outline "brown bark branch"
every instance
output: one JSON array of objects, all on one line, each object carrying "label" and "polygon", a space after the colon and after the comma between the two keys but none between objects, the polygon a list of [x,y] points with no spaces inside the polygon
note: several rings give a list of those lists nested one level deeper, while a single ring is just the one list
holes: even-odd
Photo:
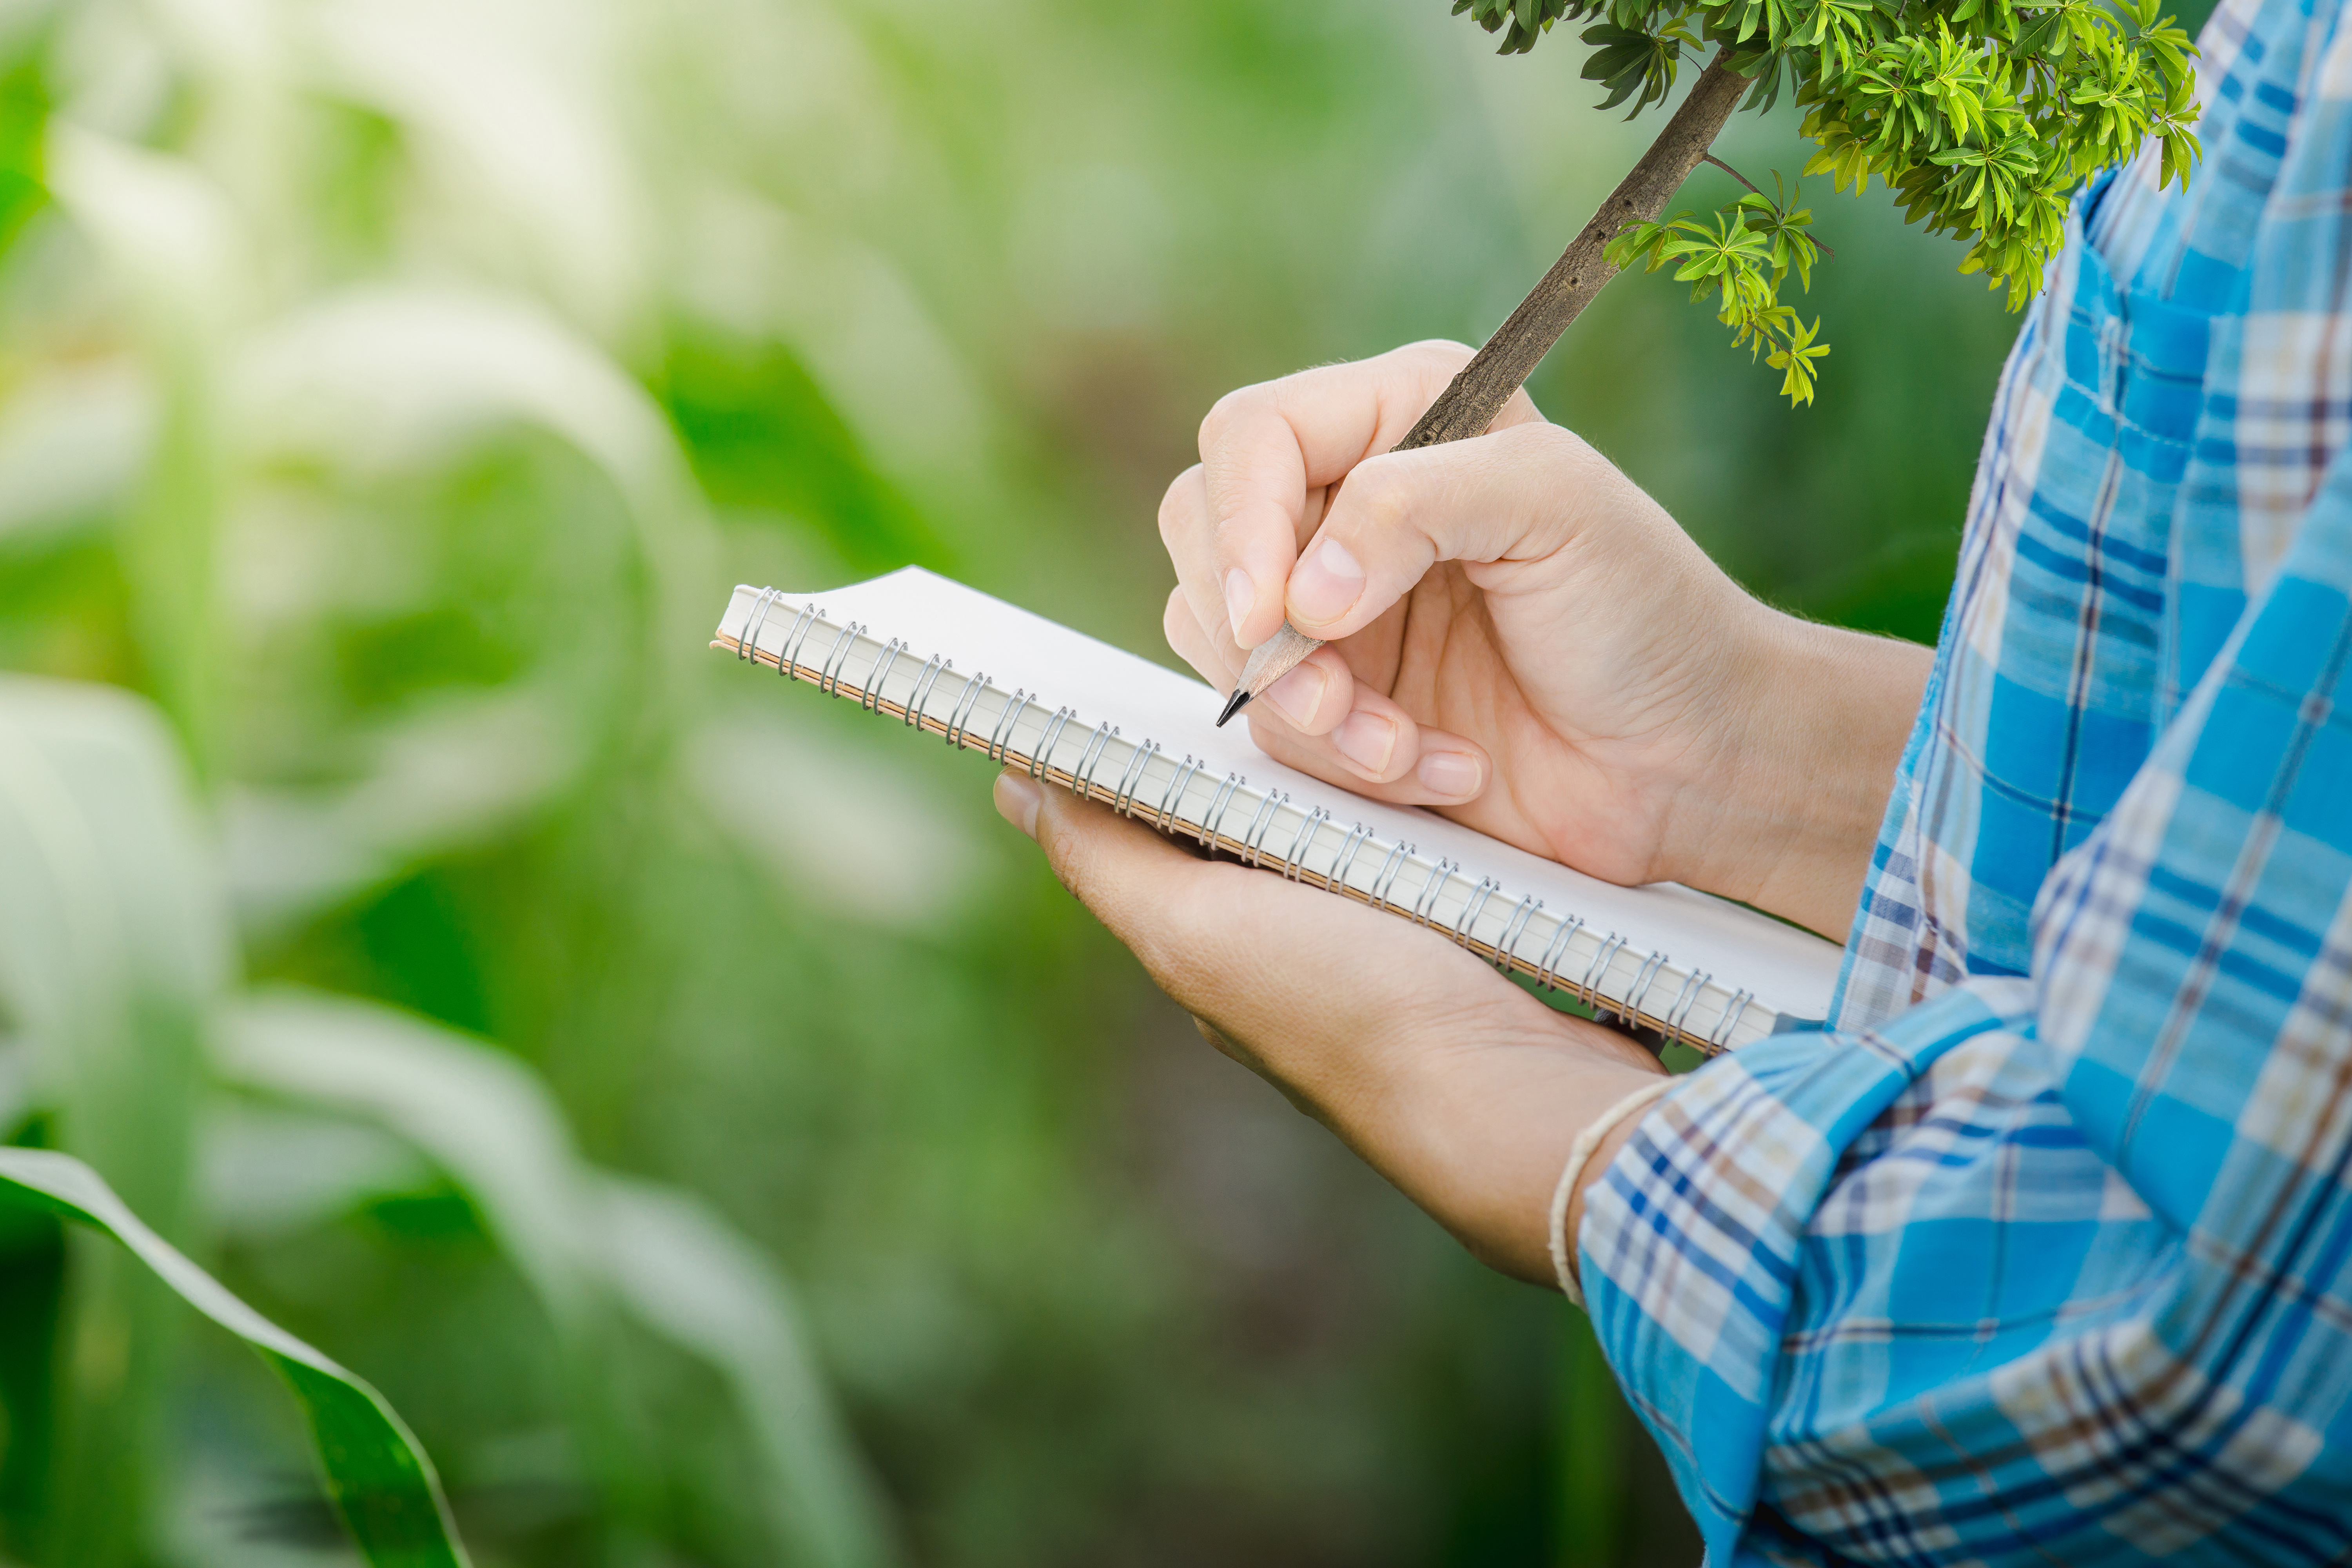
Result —
[{"label": "brown bark branch", "polygon": [[1701,161],[1728,174],[1751,193],[1759,195],[1762,195],[1760,189],[1731,165],[1709,153],[1701,154]]},{"label": "brown bark branch", "polygon": [[1570,324],[1619,270],[1605,259],[1606,243],[1630,221],[1654,221],[1701,160],[1750,84],[1717,58],[1699,76],[1689,95],[1657,138],[1541,279],[1394,449],[1405,450],[1482,435]]}]

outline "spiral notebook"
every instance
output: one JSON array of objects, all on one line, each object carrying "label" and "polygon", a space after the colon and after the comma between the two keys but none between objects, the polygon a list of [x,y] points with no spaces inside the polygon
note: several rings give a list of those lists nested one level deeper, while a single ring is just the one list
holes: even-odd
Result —
[{"label": "spiral notebook", "polygon": [[1255,749],[1243,726],[1213,727],[1223,698],[1204,684],[918,567],[815,595],[736,587],[712,645],[918,731],[1080,792],[1129,816],[1292,879],[1407,919],[1543,987],[1570,992],[1591,1006],[1714,1054],[1825,1016],[1841,950],[1817,937],[1723,900],[1666,882],[1631,889],[1594,879],[1423,810],[1376,802],[1278,764]]}]

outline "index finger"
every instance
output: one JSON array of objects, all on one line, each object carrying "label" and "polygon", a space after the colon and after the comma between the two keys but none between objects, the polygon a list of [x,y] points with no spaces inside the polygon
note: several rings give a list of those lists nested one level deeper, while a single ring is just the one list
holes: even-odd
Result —
[{"label": "index finger", "polygon": [[[1237,645],[1248,649],[1273,635],[1282,623],[1284,589],[1299,551],[1319,520],[1317,493],[1336,483],[1360,461],[1388,450],[1405,436],[1474,353],[1459,342],[1429,342],[1400,348],[1370,360],[1308,370],[1230,393],[1213,407],[1201,428],[1202,472],[1210,516],[1210,559],[1194,568],[1223,595]],[[1496,427],[1541,417],[1521,390],[1495,421]]]}]

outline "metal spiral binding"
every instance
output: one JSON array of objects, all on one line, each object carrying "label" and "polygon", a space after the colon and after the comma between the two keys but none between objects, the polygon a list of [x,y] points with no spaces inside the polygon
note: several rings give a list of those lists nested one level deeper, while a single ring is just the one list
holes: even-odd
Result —
[{"label": "metal spiral binding", "polygon": [[1318,806],[1308,814],[1284,858],[1283,874],[1287,880],[1300,881],[1305,850],[1311,847],[1315,836],[1322,825],[1331,819],[1331,814],[1326,809]]},{"label": "metal spiral binding", "polygon": [[1023,689],[1017,688],[1013,698],[1005,703],[994,726],[984,752],[992,762],[1002,764],[1019,719],[1032,703],[1032,698]]},{"label": "metal spiral binding", "polygon": [[1049,722],[1031,762],[1030,773],[1033,778],[1043,778],[1050,768],[1052,753],[1058,742],[1062,731],[1076,715],[1075,709],[1066,706],[1058,709]]},{"label": "metal spiral binding", "polygon": [[1087,796],[1094,786],[1093,775],[1108,748],[1108,742],[1118,732],[1110,723],[1101,722],[1089,738],[1077,767],[1072,773],[1072,789],[1083,797]]},{"label": "metal spiral binding", "polygon": [[835,699],[839,696],[839,677],[845,668],[848,652],[854,648],[856,639],[861,629],[854,621],[845,624],[837,635],[835,643],[829,650],[817,684],[820,690]]},{"label": "metal spiral binding", "polygon": [[942,670],[951,668],[951,664],[940,655],[933,655],[918,677],[904,714],[904,722],[909,727],[919,728],[931,690]]},{"label": "metal spiral binding", "polygon": [[1556,965],[1564,958],[1572,936],[1586,924],[1581,916],[1568,915],[1561,917],[1559,927],[1544,951],[1536,971],[1536,983],[1543,991],[1551,992],[1559,989]]},{"label": "metal spiral binding", "polygon": [[1414,851],[1414,847],[1398,840],[1394,845],[1375,879],[1371,898],[1374,906],[1385,912],[1390,907],[1388,895],[1397,875]]},{"label": "metal spiral binding", "polygon": [[[1580,980],[1566,987],[1587,1005],[1636,1025],[1670,960],[1655,950],[1643,959],[1622,1001],[1610,1002],[1601,988],[1627,940],[1612,932],[1601,942]],[[780,675],[789,679],[803,673],[802,657],[818,626],[828,625],[823,607],[811,601],[799,605],[774,657]],[[1714,979],[1709,972],[1692,971],[1682,977],[1659,1019],[1666,1035],[1688,1039],[1691,1018]],[[856,640],[869,629],[853,621],[840,626],[818,668],[815,683],[826,695],[840,698]],[[1266,837],[1290,797],[1274,791],[1263,797],[1236,842],[1244,863],[1266,866]],[[764,656],[760,638],[788,600],[771,586],[759,591],[736,645],[737,658],[756,663]],[[1586,921],[1574,915],[1562,917],[1531,971],[1539,990],[1562,989],[1559,968]],[[856,697],[861,708],[879,713],[900,658],[912,653],[911,643],[893,637],[880,651]],[[1165,754],[1156,742],[1148,741],[1133,751],[1110,797],[1113,809],[1134,818],[1152,757]],[[1171,774],[1150,817],[1160,832],[1181,825],[1184,796],[1205,763],[1188,753]],[[953,660],[933,654],[915,676],[901,718],[909,727],[921,728],[942,677],[954,671]],[[1333,813],[1319,806],[1308,812],[1276,863],[1286,880],[1303,881],[1309,852]],[[1520,960],[1517,949],[1544,902],[1530,894],[1517,901],[1493,949],[1496,969],[1507,973]],[[1008,762],[1022,720],[1037,699],[1019,689],[999,713],[985,749],[993,762]],[[1383,910],[1405,909],[1393,896],[1396,880],[1418,847],[1400,842],[1391,846],[1372,880],[1368,902]],[[1419,924],[1433,926],[1437,904],[1460,866],[1440,858],[1427,873],[1405,912]],[[1203,845],[1214,849],[1246,778],[1232,772],[1220,783],[1198,829]],[[989,678],[982,673],[968,678],[952,705],[944,733],[950,747],[963,746]],[[1343,838],[1323,883],[1334,893],[1348,893],[1355,862],[1376,834],[1360,822]],[[1726,1051],[1756,996],[1743,987],[1732,993],[1701,1042],[1709,1052]],[[1453,925],[1452,937],[1466,949],[1475,946],[1477,925],[1500,882],[1484,877],[1469,895]],[[1105,722],[1096,728],[1072,776],[1073,787],[1087,794],[1118,728]],[[1043,778],[1076,710],[1063,706],[1054,712],[1028,764],[1031,776]]]},{"label": "metal spiral binding", "polygon": [[1602,943],[1577,989],[1577,994],[1585,1005],[1597,1013],[1599,1008],[1597,985],[1605,978],[1607,970],[1615,956],[1626,944],[1626,939],[1612,932]]},{"label": "metal spiral binding", "polygon": [[1710,1049],[1717,1051],[1727,1049],[1732,1033],[1754,997],[1747,989],[1740,989],[1727,1002],[1717,1026],[1709,1032],[1706,1043]]},{"label": "metal spiral binding", "polygon": [[802,643],[822,619],[823,610],[812,602],[804,605],[787,635],[779,655],[778,668],[781,676],[790,679],[796,674],[798,667],[798,651]]},{"label": "metal spiral binding", "polygon": [[1268,791],[1243,837],[1244,863],[1263,867],[1263,838],[1287,796],[1281,792]]},{"label": "metal spiral binding", "polygon": [[777,589],[767,587],[761,590],[748,621],[745,635],[738,642],[739,660],[749,659],[756,663],[758,653],[758,637],[772,605],[782,598]]},{"label": "metal spiral binding", "polygon": [[1245,778],[1238,773],[1230,773],[1220,785],[1202,821],[1202,845],[1213,853],[1222,830],[1223,821],[1240,788],[1245,784]]},{"label": "metal spiral binding", "polygon": [[1154,817],[1154,828],[1164,833],[1171,830],[1177,820],[1185,790],[1202,764],[1187,752],[1164,792]]},{"label": "metal spiral binding", "polygon": [[1348,878],[1353,861],[1363,844],[1371,838],[1371,831],[1366,825],[1360,823],[1349,833],[1334,860],[1334,868],[1327,881],[1328,889],[1343,897],[1349,887]]},{"label": "metal spiral binding", "polygon": [[1643,961],[1627,992],[1625,1001],[1617,1010],[1622,1020],[1628,1025],[1638,1026],[1642,1004],[1655,983],[1656,977],[1669,961],[1663,952],[1653,950]]},{"label": "metal spiral binding", "polygon": [[1112,804],[1114,811],[1132,817],[1136,805],[1135,793],[1140,786],[1150,761],[1160,750],[1158,742],[1147,739],[1141,745],[1136,748],[1114,791]]},{"label": "metal spiral binding", "polygon": [[1458,865],[1441,857],[1434,864],[1415,900],[1412,916],[1417,923],[1428,928],[1433,916],[1436,900],[1444,887],[1459,868]]},{"label": "metal spiral binding", "polygon": [[1499,882],[1494,878],[1482,878],[1465,905],[1462,914],[1458,917],[1453,934],[1458,944],[1467,949],[1472,945],[1476,919],[1484,906],[1499,888]]},{"label": "metal spiral binding", "polygon": [[900,653],[908,650],[908,645],[894,637],[888,644],[867,678],[862,704],[870,712],[878,713],[882,699],[882,689]]},{"label": "metal spiral binding", "polygon": [[988,677],[983,673],[976,673],[968,679],[965,689],[960,692],[945,730],[946,743],[952,749],[961,747],[965,738],[965,730],[981,694],[984,691]]},{"label": "metal spiral binding", "polygon": [[1680,1034],[1690,1012],[1705,987],[1712,980],[1711,973],[1700,972],[1694,969],[1685,979],[1663,1017],[1664,1029],[1670,1035]]},{"label": "metal spiral binding", "polygon": [[1516,946],[1534,913],[1542,908],[1541,900],[1531,895],[1526,895],[1517,907],[1495,949],[1497,972],[1507,973],[1516,957]]}]

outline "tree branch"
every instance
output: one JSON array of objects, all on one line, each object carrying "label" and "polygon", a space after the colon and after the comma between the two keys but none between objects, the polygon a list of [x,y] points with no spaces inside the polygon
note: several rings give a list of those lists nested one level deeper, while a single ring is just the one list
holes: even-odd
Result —
[{"label": "tree branch", "polygon": [[1657,138],[1550,268],[1394,449],[1405,450],[1481,435],[1568,327],[1618,270],[1604,257],[1608,241],[1629,222],[1654,221],[1702,159],[1750,83],[1726,67],[1720,56],[1698,78],[1690,94]]},{"label": "tree branch", "polygon": [[1709,153],[1702,154],[1702,161],[1717,168],[1729,174],[1748,191],[1759,195],[1762,195],[1761,190],[1735,168]]}]

